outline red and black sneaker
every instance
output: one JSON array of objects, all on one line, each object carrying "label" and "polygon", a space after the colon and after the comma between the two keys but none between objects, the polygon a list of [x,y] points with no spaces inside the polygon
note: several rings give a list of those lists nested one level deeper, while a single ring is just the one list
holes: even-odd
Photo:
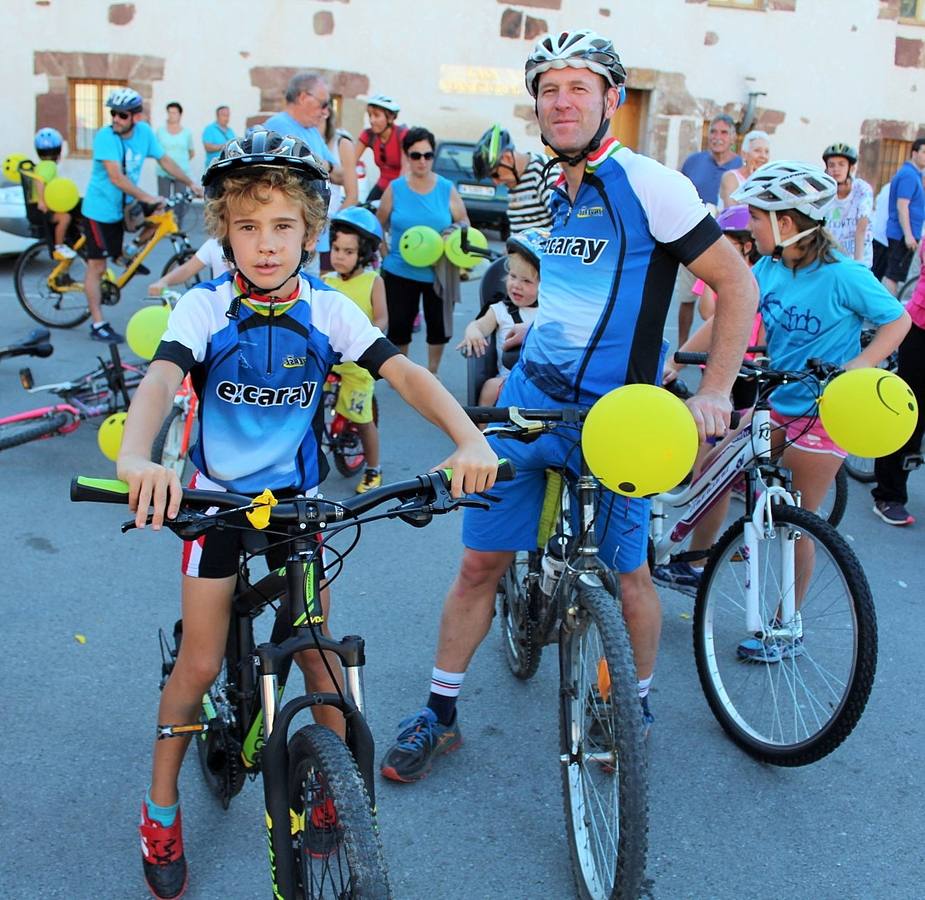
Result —
[{"label": "red and black sneaker", "polygon": [[143,800],[139,829],[143,859],[143,870],[146,883],[152,895],[159,900],[174,900],[185,894],[188,878],[187,866],[183,850],[181,813],[178,809],[174,823],[170,826],[165,826],[149,817],[146,804]]}]

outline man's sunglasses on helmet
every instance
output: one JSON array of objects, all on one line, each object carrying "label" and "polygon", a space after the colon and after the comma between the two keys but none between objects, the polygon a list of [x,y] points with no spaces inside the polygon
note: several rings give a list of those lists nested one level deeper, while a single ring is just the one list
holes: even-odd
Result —
[{"label": "man's sunglasses on helmet", "polygon": [[421,152],[416,151],[412,151],[407,154],[411,160],[418,161],[422,159],[428,160],[432,160],[435,155],[433,151]]}]

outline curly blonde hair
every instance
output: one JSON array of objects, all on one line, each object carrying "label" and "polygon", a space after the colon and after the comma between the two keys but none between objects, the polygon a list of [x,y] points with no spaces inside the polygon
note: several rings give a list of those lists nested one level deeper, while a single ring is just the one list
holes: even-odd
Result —
[{"label": "curly blonde hair", "polygon": [[305,242],[317,238],[326,224],[327,208],[321,197],[307,191],[303,181],[287,167],[263,167],[249,171],[226,176],[222,182],[220,195],[206,200],[204,214],[207,231],[223,245],[228,241],[229,210],[232,205],[238,208],[253,209],[259,205],[269,203],[274,189],[282,192],[286,198],[299,206],[306,229]]}]

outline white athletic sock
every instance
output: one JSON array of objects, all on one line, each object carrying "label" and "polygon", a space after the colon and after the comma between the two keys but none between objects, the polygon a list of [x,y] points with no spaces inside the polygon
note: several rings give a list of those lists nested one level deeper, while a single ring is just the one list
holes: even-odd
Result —
[{"label": "white athletic sock", "polygon": [[648,678],[639,680],[637,684],[638,688],[638,693],[641,700],[648,695],[653,676],[649,676]]}]

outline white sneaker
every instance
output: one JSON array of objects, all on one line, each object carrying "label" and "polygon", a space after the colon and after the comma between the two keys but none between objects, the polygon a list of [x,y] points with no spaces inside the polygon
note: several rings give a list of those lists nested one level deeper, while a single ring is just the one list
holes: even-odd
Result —
[{"label": "white sneaker", "polygon": [[56,245],[54,249],[54,258],[61,260],[67,260],[76,258],[77,254],[72,248],[63,244],[61,245]]}]

